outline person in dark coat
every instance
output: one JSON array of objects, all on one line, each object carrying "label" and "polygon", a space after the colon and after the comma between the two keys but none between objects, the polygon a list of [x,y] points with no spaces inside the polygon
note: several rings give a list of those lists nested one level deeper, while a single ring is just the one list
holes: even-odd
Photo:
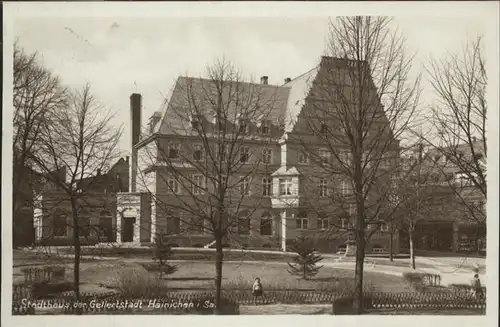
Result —
[{"label": "person in dark coat", "polygon": [[477,272],[476,274],[475,272],[474,277],[471,282],[472,286],[471,284],[472,288],[473,296],[478,300],[482,298],[482,288],[481,283]]},{"label": "person in dark coat", "polygon": [[254,297],[256,301],[258,299],[256,298],[262,297],[263,293],[263,290],[261,282],[259,277],[257,277],[254,282],[252,286],[252,294]]}]

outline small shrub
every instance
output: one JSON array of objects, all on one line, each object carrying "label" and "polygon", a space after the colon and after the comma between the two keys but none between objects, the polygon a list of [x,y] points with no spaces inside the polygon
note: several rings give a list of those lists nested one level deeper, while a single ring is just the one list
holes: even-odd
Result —
[{"label": "small shrub", "polygon": [[410,272],[405,274],[404,272],[403,277],[406,281],[410,283],[410,285],[418,291],[423,291],[429,286],[439,286],[440,280],[440,275],[434,274],[414,272]]},{"label": "small shrub", "polygon": [[139,298],[153,296],[163,295],[167,290],[164,284],[158,279],[149,274],[142,266],[126,267],[122,270],[118,271],[115,277],[115,286],[123,297],[130,298]]},{"label": "small shrub", "polygon": [[315,254],[315,249],[311,245],[308,239],[304,237],[300,237],[295,240],[290,249],[297,254],[294,258],[292,263],[288,263],[290,269],[286,270],[293,275],[299,276],[304,279],[307,279],[316,275],[322,266],[317,266],[317,263],[324,259],[321,255]]},{"label": "small shrub", "polygon": [[177,266],[168,264],[168,261],[173,254],[171,246],[166,244],[167,243],[167,239],[165,234],[157,234],[155,238],[152,246],[153,252],[153,260],[158,263],[158,270],[159,274],[158,278],[161,279],[163,274],[168,275],[173,273],[177,270]]}]

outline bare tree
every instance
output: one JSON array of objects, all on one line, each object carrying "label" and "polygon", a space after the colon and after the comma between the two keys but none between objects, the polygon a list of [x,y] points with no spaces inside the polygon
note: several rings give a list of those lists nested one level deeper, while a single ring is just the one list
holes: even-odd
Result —
[{"label": "bare tree", "polygon": [[13,97],[14,113],[13,124],[14,128],[13,141],[13,183],[14,187],[13,198],[13,220],[14,244],[22,243],[20,232],[27,232],[27,226],[17,226],[20,213],[25,209],[30,208],[28,215],[33,216],[33,193],[39,191],[44,182],[43,175],[38,174],[31,169],[30,154],[37,151],[38,144],[41,127],[49,114],[62,106],[65,99],[65,90],[60,83],[58,77],[41,65],[37,53],[27,54],[16,41],[14,45],[13,64]]},{"label": "bare tree", "polygon": [[485,68],[485,61],[482,53],[483,49],[482,37],[479,37],[468,42],[459,54],[451,54],[442,60],[432,59],[426,70],[430,80],[433,90],[437,97],[436,103],[432,107],[432,113],[429,119],[432,123],[433,135],[425,139],[444,162],[439,163],[444,173],[452,167],[459,171],[463,183],[456,183],[455,179],[450,179],[450,186],[461,200],[468,216],[480,224],[485,224],[486,214],[484,210],[478,210],[477,206],[469,201],[472,192],[487,198],[486,171],[487,149],[486,126],[487,104],[486,97],[487,76]]},{"label": "bare tree", "polygon": [[[91,182],[79,188],[79,183],[83,178],[95,175],[109,167],[116,158],[117,154],[117,145],[121,132],[121,128],[114,128],[112,120],[112,115],[101,106],[91,92],[90,86],[88,84],[81,89],[70,92],[64,106],[58,110],[53,111],[42,125],[38,138],[39,147],[36,152],[30,153],[30,157],[36,170],[45,174],[50,182],[54,185],[57,192],[59,201],[69,202],[73,245],[75,249],[74,266],[74,290],[76,299],[79,299],[79,272],[81,247],[80,242],[81,231],[90,227],[85,226],[80,216],[84,215],[81,210],[86,210],[85,198],[88,194],[87,190],[91,188]],[[64,170],[65,176],[57,173]]]},{"label": "bare tree", "polygon": [[392,215],[391,224],[405,230],[408,236],[408,246],[412,268],[416,269],[415,260],[415,229],[420,222],[426,220],[430,217],[442,216],[453,217],[456,212],[456,208],[457,200],[455,195],[447,186],[448,182],[441,173],[432,157],[432,153],[424,152],[424,141],[420,138],[416,143],[406,148],[401,159],[401,163],[396,169],[397,173],[393,175],[394,194],[391,198],[391,205],[395,210]]},{"label": "bare tree", "polygon": [[[249,239],[254,224],[251,217],[261,206],[263,197],[269,194],[271,185],[261,186],[262,179],[269,177],[279,163],[279,147],[280,127],[278,123],[280,111],[275,109],[285,105],[286,97],[280,98],[279,87],[244,82],[241,75],[229,61],[221,60],[207,68],[207,78],[180,77],[175,85],[162,122],[151,138],[155,141],[145,146],[139,157],[144,167],[155,167],[156,177],[147,177],[151,169],[142,171],[145,188],[152,194],[156,207],[156,223],[152,224],[153,234],[165,230],[171,234],[182,234],[182,227],[189,234],[209,234],[215,242],[216,259],[215,264],[216,309],[220,308],[223,256],[223,246],[225,242],[244,242]],[[273,158],[269,150],[275,153]]]},{"label": "bare tree", "polygon": [[410,75],[412,56],[405,55],[405,40],[397,30],[393,32],[390,17],[339,17],[330,24],[330,37],[327,47],[327,56],[323,57],[301,114],[306,124],[303,128],[313,135],[311,139],[295,136],[296,141],[302,144],[303,149],[315,163],[312,176],[317,179],[328,179],[329,184],[336,186],[326,198],[325,207],[331,208],[329,215],[336,216],[343,215],[347,220],[347,224],[335,227],[349,233],[356,245],[355,294],[354,309],[362,313],[363,267],[367,240],[385,223],[381,214],[388,208],[393,168],[399,164],[400,140],[404,141],[405,133],[412,125],[420,94],[419,75],[413,81]]}]

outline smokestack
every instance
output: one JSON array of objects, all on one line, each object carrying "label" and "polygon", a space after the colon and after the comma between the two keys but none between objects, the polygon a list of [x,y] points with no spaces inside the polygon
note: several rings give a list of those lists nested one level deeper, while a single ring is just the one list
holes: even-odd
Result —
[{"label": "smokestack", "polygon": [[284,84],[291,82],[291,78],[290,77],[286,77],[288,78],[285,78],[284,82],[286,83]]},{"label": "smokestack", "polygon": [[130,170],[130,192],[136,192],[137,178],[137,173],[138,157],[137,150],[134,146],[139,143],[141,131],[142,122],[141,121],[141,114],[142,98],[140,94],[134,93],[130,97],[131,124],[131,137],[132,145]]},{"label": "smokestack", "polygon": [[262,76],[261,79],[261,84],[263,84],[267,85],[268,83],[268,76]]}]

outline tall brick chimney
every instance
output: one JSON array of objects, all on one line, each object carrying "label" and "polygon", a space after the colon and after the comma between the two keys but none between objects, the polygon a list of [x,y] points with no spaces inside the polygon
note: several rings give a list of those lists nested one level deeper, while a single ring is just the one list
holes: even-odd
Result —
[{"label": "tall brick chimney", "polygon": [[268,76],[262,76],[261,79],[261,84],[263,84],[267,85],[268,83]]},{"label": "tall brick chimney", "polygon": [[132,148],[131,151],[131,162],[129,166],[130,172],[130,181],[129,192],[136,192],[137,178],[138,154],[135,145],[139,143],[141,131],[142,121],[141,123],[142,98],[140,94],[134,93],[130,97],[131,124],[131,143]]}]

